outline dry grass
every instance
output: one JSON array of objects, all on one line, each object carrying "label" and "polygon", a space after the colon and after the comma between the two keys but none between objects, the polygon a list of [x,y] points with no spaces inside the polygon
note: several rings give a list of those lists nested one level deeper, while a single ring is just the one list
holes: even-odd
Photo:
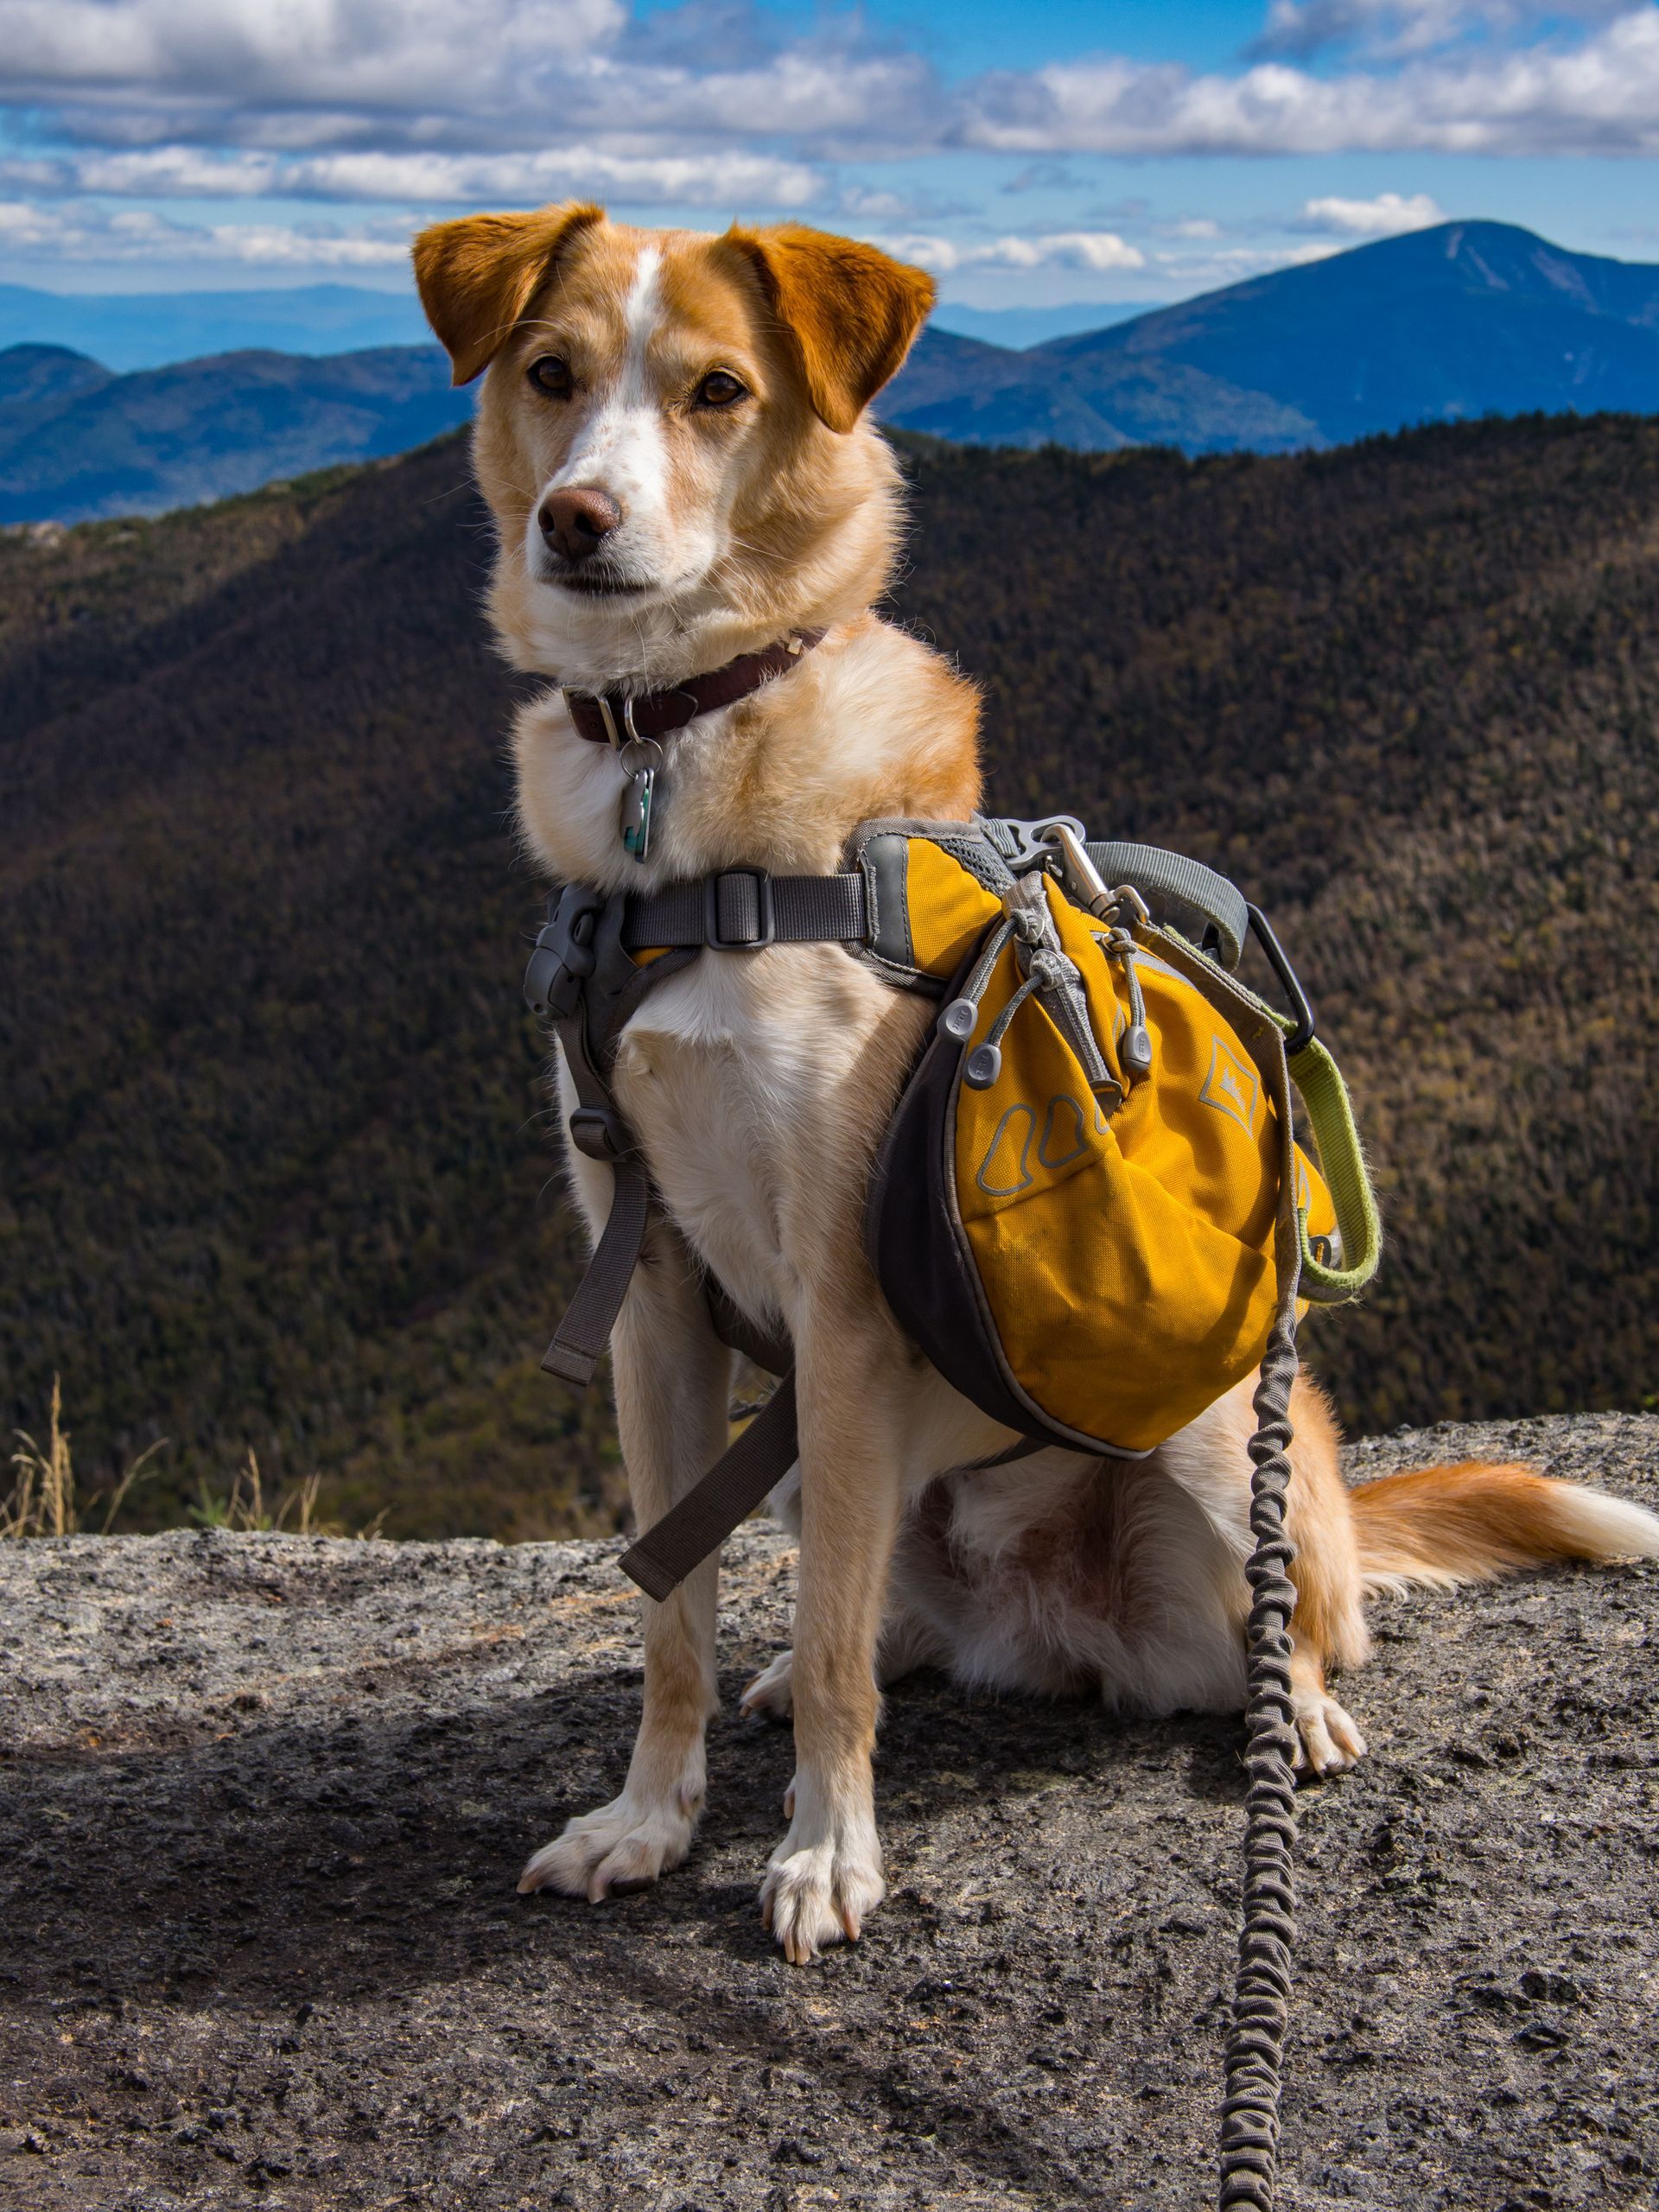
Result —
[{"label": "dry grass", "polygon": [[14,1431],[17,1447],[10,1456],[15,1475],[12,1491],[0,1503],[0,1540],[83,1534],[83,1516],[103,1502],[104,1511],[96,1533],[108,1535],[124,1500],[151,1460],[165,1447],[167,1439],[159,1440],[130,1464],[107,1493],[94,1492],[83,1503],[78,1494],[69,1433],[63,1427],[60,1380],[54,1373],[45,1441],[40,1444],[28,1431]]},{"label": "dry grass", "polygon": [[[293,1533],[303,1535],[346,1534],[343,1525],[318,1517],[317,1509],[322,1484],[321,1473],[314,1471],[279,1497],[274,1510],[266,1507],[257,1453],[249,1446],[244,1465],[234,1474],[229,1491],[218,1497],[199,1488],[197,1503],[188,1509],[191,1519],[200,1526],[257,1533],[285,1530],[293,1515]],[[368,1529],[357,1532],[360,1536],[378,1534],[384,1514]]]},{"label": "dry grass", "polygon": [[[77,1488],[69,1432],[63,1427],[60,1378],[54,1374],[47,1427],[42,1441],[24,1430],[15,1431],[12,1490],[0,1503],[0,1541],[92,1533],[109,1535],[122,1505],[168,1440],[159,1440],[131,1462],[108,1491],[93,1491],[83,1501]],[[315,1471],[267,1507],[257,1454],[251,1446],[227,1492],[217,1495],[199,1488],[197,1503],[187,1510],[197,1526],[254,1533],[290,1530],[301,1535],[347,1534],[343,1523],[321,1518],[318,1510],[324,1478]],[[364,1539],[379,1535],[385,1511],[355,1534]],[[94,1528],[89,1519],[102,1507]]]}]

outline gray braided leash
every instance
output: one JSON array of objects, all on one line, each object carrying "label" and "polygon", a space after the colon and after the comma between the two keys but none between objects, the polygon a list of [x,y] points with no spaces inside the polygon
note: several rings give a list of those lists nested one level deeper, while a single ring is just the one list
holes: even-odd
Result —
[{"label": "gray braided leash", "polygon": [[1287,1571],[1294,1554],[1285,1534],[1285,1498],[1289,1478],[1290,1395],[1297,1376],[1296,1294],[1300,1273],[1300,1233],[1293,1227],[1287,1236],[1282,1209],[1277,1245],[1280,1301],[1253,1402],[1257,1425],[1249,1446],[1253,1464],[1250,1521],[1255,1548],[1246,1570],[1253,1594],[1248,1624],[1248,1789],[1243,1921],[1232,2020],[1225,2050],[1218,2203],[1222,2212],[1272,2212],[1274,2198],[1282,2053],[1287,2024],[1294,1923],[1293,1853],[1296,1832],[1289,1626],[1296,1595]]}]

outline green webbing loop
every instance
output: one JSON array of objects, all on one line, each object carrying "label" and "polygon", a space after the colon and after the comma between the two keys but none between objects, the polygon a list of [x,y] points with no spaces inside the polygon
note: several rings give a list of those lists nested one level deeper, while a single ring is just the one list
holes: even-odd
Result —
[{"label": "green webbing loop", "polygon": [[1289,1076],[1302,1097],[1337,1217],[1344,1263],[1340,1268],[1324,1265],[1310,1249],[1305,1211],[1299,1210],[1301,1260],[1300,1294],[1317,1303],[1338,1303],[1356,1297],[1375,1275],[1381,1248],[1381,1224],[1346,1086],[1336,1062],[1317,1037],[1289,1060]]},{"label": "green webbing loop", "polygon": [[[1381,1224],[1345,1084],[1330,1052],[1316,1037],[1288,1060],[1288,1076],[1304,1101],[1323,1176],[1332,1196],[1344,1264],[1337,1269],[1319,1261],[1310,1249],[1305,1211],[1298,1209],[1299,1235],[1301,1252],[1300,1295],[1313,1303],[1329,1304],[1352,1300],[1367,1286],[1376,1271],[1382,1241]],[[1293,1032],[1294,1021],[1173,931],[1145,924],[1136,932],[1230,1019],[1243,1016],[1242,1033],[1249,1033],[1251,1016],[1268,1021],[1282,1039]]]}]

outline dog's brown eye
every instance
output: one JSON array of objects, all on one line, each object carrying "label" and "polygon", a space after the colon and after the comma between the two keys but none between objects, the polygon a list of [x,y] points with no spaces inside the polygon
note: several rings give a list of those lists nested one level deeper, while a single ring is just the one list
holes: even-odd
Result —
[{"label": "dog's brown eye", "polygon": [[747,396],[747,389],[737,377],[724,370],[715,370],[704,378],[696,394],[696,404],[722,409]]},{"label": "dog's brown eye", "polygon": [[559,356],[541,357],[531,364],[528,372],[529,378],[540,391],[556,398],[569,399],[572,391],[572,377],[569,364]]}]

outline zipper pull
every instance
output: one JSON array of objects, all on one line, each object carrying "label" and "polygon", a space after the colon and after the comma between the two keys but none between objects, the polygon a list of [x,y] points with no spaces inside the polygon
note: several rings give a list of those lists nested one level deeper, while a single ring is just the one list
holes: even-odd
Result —
[{"label": "zipper pull", "polygon": [[1154,1057],[1153,1046],[1146,1021],[1145,1003],[1135,964],[1138,949],[1128,931],[1122,927],[1112,930],[1106,940],[1108,957],[1118,959],[1122,966],[1130,999],[1131,1021],[1118,1043],[1118,1057],[1125,1071],[1138,1078],[1146,1077],[1151,1071]]},{"label": "zipper pull", "polygon": [[962,995],[946,1004],[935,1024],[939,1032],[954,1041],[964,1045],[971,1037],[977,1022],[978,1007],[1000,956],[1015,933],[1012,922],[1006,917],[993,929],[964,983]]}]

